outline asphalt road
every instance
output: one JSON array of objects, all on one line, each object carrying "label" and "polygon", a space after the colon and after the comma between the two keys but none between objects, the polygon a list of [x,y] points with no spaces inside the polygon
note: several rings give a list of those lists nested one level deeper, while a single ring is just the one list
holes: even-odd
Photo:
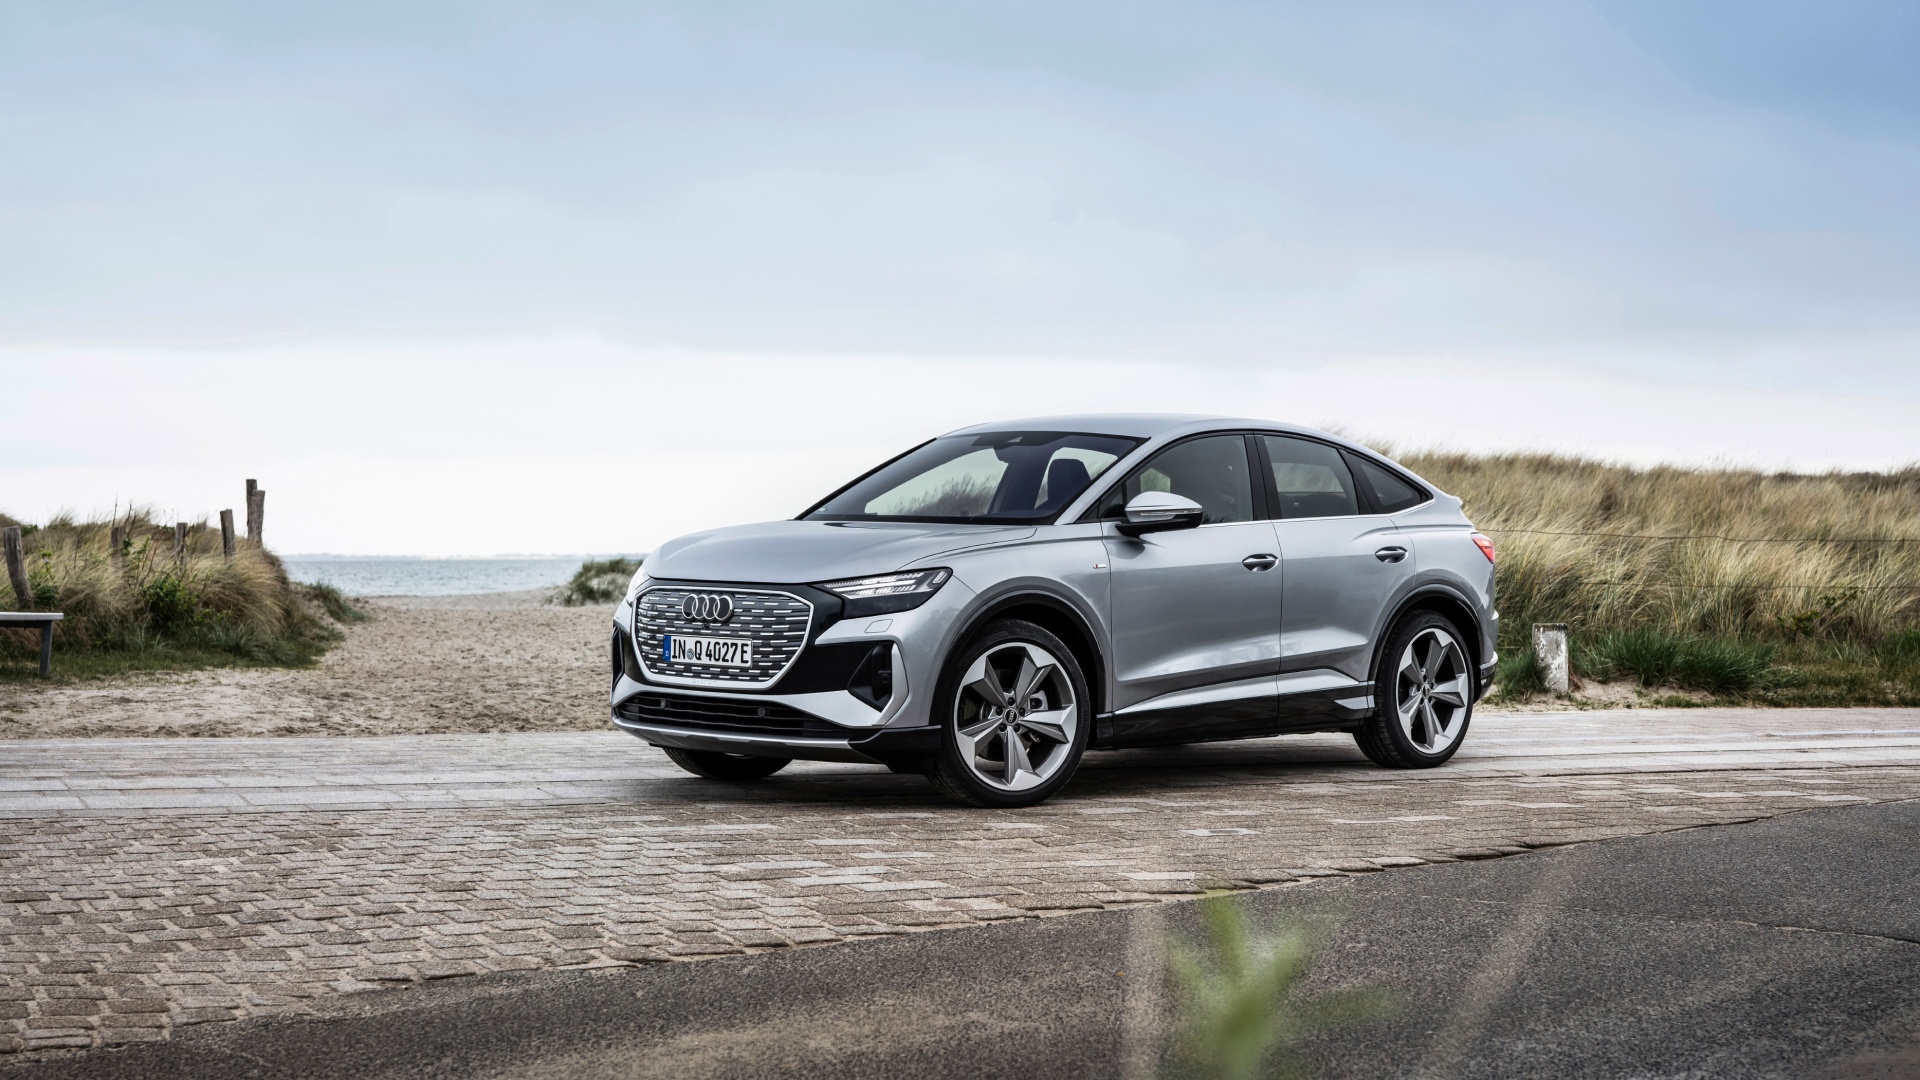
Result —
[{"label": "asphalt road", "polygon": [[[1316,1035],[1303,1050],[1311,1075],[1323,1077],[1815,1077],[1837,1080],[1920,1077],[1920,802],[1807,811],[1762,821],[1568,847],[1488,861],[1423,866],[1234,897],[1254,919],[1339,919],[1315,966],[1316,987],[1365,984],[1393,991],[1403,1004],[1394,1017]],[[1168,1005],[1155,974],[1166,933],[1191,934],[1196,907],[1185,902],[648,968],[483,977],[336,1000],[319,1019],[249,1021],[184,1029],[168,1042],[0,1062],[0,1077],[240,1078],[293,1076],[555,1078],[684,1076],[987,1077],[1151,1076]]]}]

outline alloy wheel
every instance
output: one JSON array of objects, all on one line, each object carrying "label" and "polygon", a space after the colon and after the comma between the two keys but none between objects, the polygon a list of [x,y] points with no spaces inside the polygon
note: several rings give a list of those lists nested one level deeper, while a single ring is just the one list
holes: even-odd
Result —
[{"label": "alloy wheel", "polygon": [[1055,656],[1035,644],[1015,641],[993,647],[974,660],[961,679],[954,711],[959,756],[978,780],[994,789],[1011,792],[1022,791],[1044,784],[1070,762],[1080,719],[1070,680]]},{"label": "alloy wheel", "polygon": [[1397,670],[1395,706],[1401,730],[1416,749],[1427,755],[1446,751],[1461,735],[1471,696],[1470,674],[1463,650],[1453,636],[1441,628],[1429,626],[1412,638],[1404,650]]}]

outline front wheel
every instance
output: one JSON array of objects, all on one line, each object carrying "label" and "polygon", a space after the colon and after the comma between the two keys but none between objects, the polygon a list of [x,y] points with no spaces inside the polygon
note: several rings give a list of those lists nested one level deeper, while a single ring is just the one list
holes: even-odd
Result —
[{"label": "front wheel", "polygon": [[710,779],[729,781],[754,781],[772,775],[790,764],[792,759],[661,747],[669,759],[690,773]]},{"label": "front wheel", "polygon": [[1443,764],[1456,752],[1467,730],[1474,698],[1474,674],[1454,623],[1433,612],[1418,612],[1396,626],[1383,653],[1374,691],[1375,712],[1354,734],[1361,751],[1374,763],[1393,768],[1425,768]]},{"label": "front wheel", "polygon": [[943,745],[927,772],[936,785],[955,799],[976,806],[1002,808],[1031,806],[1045,800],[1065,785],[1077,767],[1088,742],[1091,718],[1084,674],[1070,650],[1053,634],[1031,622],[1009,619],[992,622],[950,656],[936,691]]}]

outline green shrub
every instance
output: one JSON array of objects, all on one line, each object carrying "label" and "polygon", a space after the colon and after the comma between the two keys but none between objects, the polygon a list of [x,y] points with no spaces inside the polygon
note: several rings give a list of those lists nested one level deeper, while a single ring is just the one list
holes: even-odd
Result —
[{"label": "green shrub", "polygon": [[145,609],[148,625],[163,636],[178,636],[192,627],[200,608],[200,597],[178,576],[166,574],[146,582],[141,589],[141,601]]}]

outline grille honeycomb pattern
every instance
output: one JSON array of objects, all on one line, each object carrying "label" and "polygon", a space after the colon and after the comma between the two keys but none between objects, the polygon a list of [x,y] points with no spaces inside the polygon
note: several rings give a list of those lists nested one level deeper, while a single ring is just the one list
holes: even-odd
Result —
[{"label": "grille honeycomb pattern", "polygon": [[[636,605],[634,636],[637,655],[648,675],[668,681],[686,680],[749,687],[770,686],[788,667],[804,646],[813,610],[806,601],[784,593],[729,589],[656,588],[640,595]],[[662,641],[668,634],[751,640],[752,666],[739,668],[666,661],[662,659]],[[725,593],[733,599],[734,613],[729,621],[721,625],[686,618],[682,609],[686,597],[695,594]]]}]

